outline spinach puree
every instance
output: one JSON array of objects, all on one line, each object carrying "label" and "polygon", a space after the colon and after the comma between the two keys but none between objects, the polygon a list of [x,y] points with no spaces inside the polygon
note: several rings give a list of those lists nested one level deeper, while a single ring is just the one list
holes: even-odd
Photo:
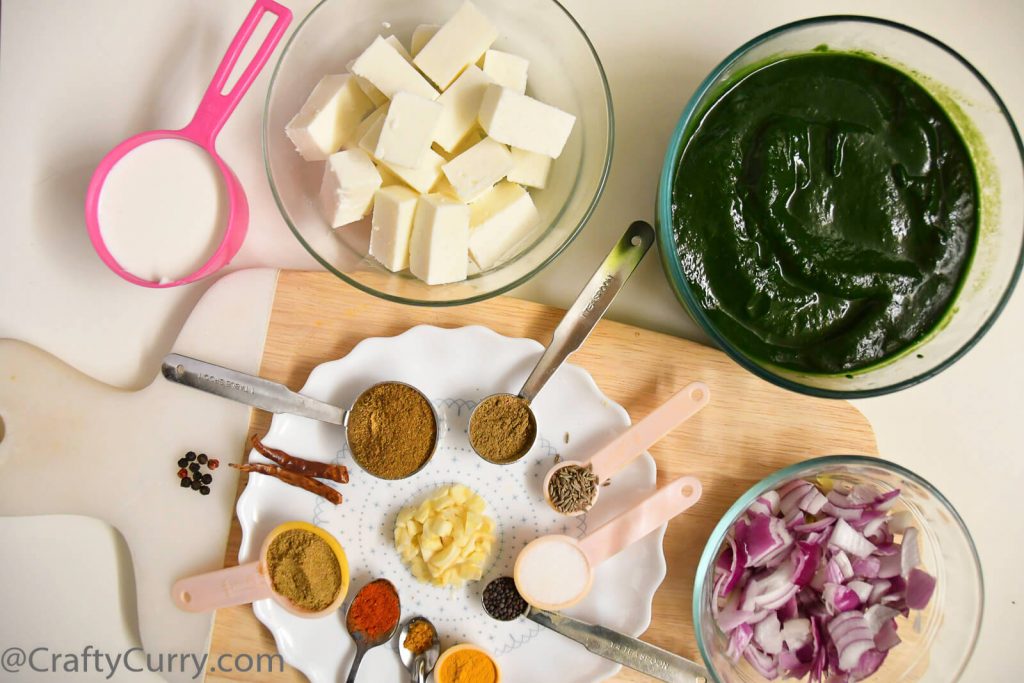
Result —
[{"label": "spinach puree", "polygon": [[787,57],[738,76],[705,111],[680,156],[671,198],[677,256],[701,307],[722,335],[750,357],[802,371],[831,374],[863,369],[914,345],[939,325],[950,308],[969,263],[978,230],[978,188],[970,152],[945,110],[912,78],[887,64],[853,54],[824,52]]}]

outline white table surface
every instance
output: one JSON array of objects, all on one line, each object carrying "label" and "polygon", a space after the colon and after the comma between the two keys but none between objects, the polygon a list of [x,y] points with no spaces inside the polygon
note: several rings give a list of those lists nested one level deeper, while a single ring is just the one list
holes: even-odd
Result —
[{"label": "white table surface", "polygon": [[[143,129],[184,125],[249,4],[247,0],[5,0],[0,9],[0,335],[32,342],[103,382],[135,389],[148,384],[187,315],[210,282],[162,292],[134,288],[107,272],[89,247],[82,218],[84,191],[95,162],[117,141]],[[867,13],[908,23],[953,46],[989,78],[1019,122],[1023,121],[1024,5],[1019,0],[862,2],[647,1],[565,0],[592,39],[609,74],[617,121],[615,159],[605,195],[588,228],[554,265],[514,295],[564,307],[628,220],[653,217],[655,183],[667,140],[684,103],[701,78],[734,47],[771,26],[820,13]],[[1016,681],[1024,667],[1021,563],[1024,522],[1015,505],[1024,487],[1024,464],[1019,456],[1024,434],[1024,377],[1019,342],[1024,329],[1024,298],[1018,293],[988,336],[956,366],[926,384],[889,397],[856,402],[875,427],[883,455],[924,475],[948,495],[973,531],[985,570],[987,597],[982,637],[964,681]],[[31,521],[1,520],[0,651],[17,632],[44,625],[50,647],[81,643],[86,623],[95,644],[126,648],[136,639],[129,610],[110,607],[119,590],[114,571],[125,556],[112,529],[84,520],[41,518]],[[249,236],[232,269],[256,266],[312,267],[273,207],[260,159],[258,130],[269,68],[257,81],[221,135],[219,149],[247,189],[252,212]],[[676,303],[655,258],[649,258],[610,312],[612,319],[704,340]],[[75,561],[61,568],[24,534],[34,524],[65,546]],[[34,601],[16,597],[14,587],[31,577],[43,577],[50,592]],[[108,577],[103,590],[83,591],[81,576]],[[311,0],[285,0],[299,18],[314,4]],[[251,301],[240,291],[238,305],[267,306],[267,300]]]}]

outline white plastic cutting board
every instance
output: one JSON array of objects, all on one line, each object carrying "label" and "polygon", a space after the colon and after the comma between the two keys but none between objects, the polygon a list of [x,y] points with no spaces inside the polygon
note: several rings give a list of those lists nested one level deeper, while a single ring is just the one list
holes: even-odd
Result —
[{"label": "white plastic cutting board", "polygon": [[[185,613],[174,607],[168,590],[175,579],[188,574],[222,567],[238,476],[226,463],[241,461],[249,408],[165,382],[153,367],[154,383],[137,392],[116,389],[89,378],[54,357],[21,341],[0,340],[0,418],[5,426],[0,448],[0,515],[80,514],[106,521],[119,531],[129,547],[137,597],[121,593],[123,605],[109,607],[131,613],[137,605],[140,639],[148,652],[205,652],[212,616]],[[256,374],[277,274],[272,270],[249,270],[229,275],[212,286],[196,307],[174,345],[174,350]],[[18,610],[19,621],[0,618],[0,645],[15,645],[36,632],[46,639],[21,646],[56,643],[67,648],[73,641],[60,638],[64,610],[41,596],[36,611]],[[178,486],[176,460],[189,450],[202,451],[221,460],[209,497]],[[77,627],[78,646],[93,642],[94,634]],[[68,564],[91,562],[90,552],[66,557]],[[25,527],[5,527],[0,537],[14,539]],[[118,595],[116,574],[102,590]],[[191,674],[164,674],[170,680],[189,680]],[[3,553],[8,561],[17,551]],[[58,594],[69,586],[54,587]]]}]

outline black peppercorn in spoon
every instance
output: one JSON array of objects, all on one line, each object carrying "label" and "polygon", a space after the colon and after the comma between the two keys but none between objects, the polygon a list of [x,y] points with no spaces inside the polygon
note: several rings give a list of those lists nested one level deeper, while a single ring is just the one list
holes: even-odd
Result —
[{"label": "black peppercorn in spoon", "polygon": [[[656,233],[650,224],[636,220],[629,227],[587,283],[552,334],[552,339],[517,395],[507,394],[494,394],[484,398],[470,414],[470,444],[481,458],[495,464],[511,464],[525,455],[532,447],[537,435],[537,421],[530,405],[551,377],[572,353],[580,348],[654,242]],[[526,436],[513,452],[508,453],[506,457],[497,457],[482,451],[483,442],[473,438],[476,433],[502,431],[498,422],[509,418],[493,410],[495,402],[511,400],[520,403],[520,409],[516,411],[516,420],[520,416],[529,423],[517,425]],[[496,422],[487,429],[485,423],[488,419]]]},{"label": "black peppercorn in spoon", "polygon": [[483,591],[482,598],[484,610],[493,618],[504,622],[523,616],[581,644],[592,653],[668,683],[707,683],[710,679],[707,669],[697,663],[653,645],[602,626],[592,624],[558,613],[532,607],[519,595],[512,577],[501,577],[491,581]]}]

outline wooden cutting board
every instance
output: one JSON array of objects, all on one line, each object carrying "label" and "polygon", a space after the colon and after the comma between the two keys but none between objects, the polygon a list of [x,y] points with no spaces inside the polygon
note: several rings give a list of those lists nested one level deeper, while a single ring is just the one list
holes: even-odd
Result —
[{"label": "wooden cutting board", "polygon": [[[655,598],[652,624],[643,637],[654,644],[698,660],[690,609],[695,571],[699,556],[714,525],[739,495],[769,473],[794,462],[826,454],[876,454],[875,436],[865,417],[847,402],[810,398],[779,389],[742,369],[721,352],[690,341],[604,320],[570,361],[587,369],[605,394],[623,406],[636,422],[688,382],[702,379],[712,387],[712,403],[681,429],[668,435],[650,450],[659,465],[659,484],[685,473],[699,477],[705,486],[701,503],[669,527],[664,546],[669,571]],[[265,341],[260,374],[298,390],[316,364],[343,357],[364,337],[393,336],[421,323],[450,328],[479,323],[509,337],[530,337],[546,344],[563,311],[507,297],[456,308],[416,308],[385,302],[345,285],[327,273],[281,272]],[[218,610],[210,644],[211,659],[222,653],[275,653],[273,637],[255,618],[249,606]],[[234,518],[224,565],[236,565],[242,530]],[[269,427],[270,414],[253,410],[250,432],[263,433]],[[265,681],[302,681],[305,677],[288,666],[282,674],[261,674]],[[247,680],[246,674],[210,673],[207,680]],[[615,681],[648,681],[647,677],[625,669]]]}]

